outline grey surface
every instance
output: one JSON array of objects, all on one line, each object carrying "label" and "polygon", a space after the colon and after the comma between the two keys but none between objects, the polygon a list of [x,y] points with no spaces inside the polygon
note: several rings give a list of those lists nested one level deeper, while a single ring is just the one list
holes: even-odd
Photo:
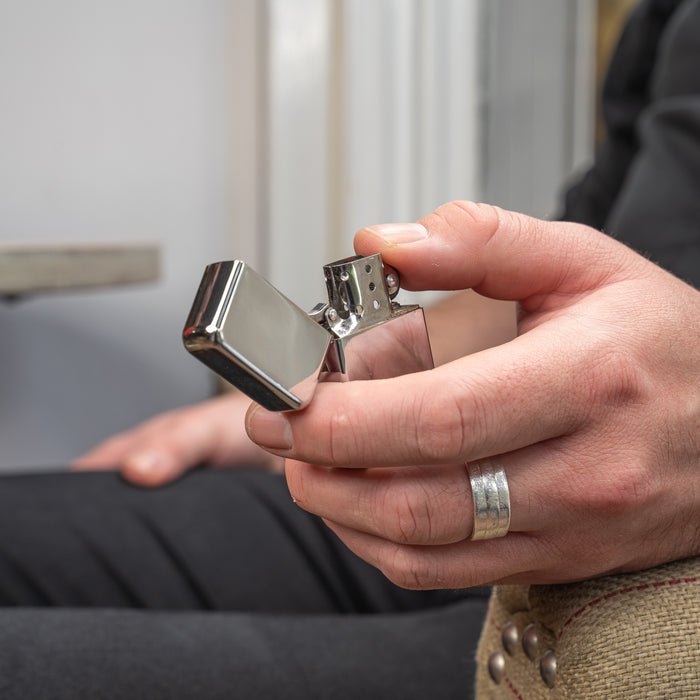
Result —
[{"label": "grey surface", "polygon": [[157,245],[106,243],[102,244],[30,243],[0,243],[0,294],[10,297],[79,289],[94,288],[153,282],[159,278],[159,249]]}]

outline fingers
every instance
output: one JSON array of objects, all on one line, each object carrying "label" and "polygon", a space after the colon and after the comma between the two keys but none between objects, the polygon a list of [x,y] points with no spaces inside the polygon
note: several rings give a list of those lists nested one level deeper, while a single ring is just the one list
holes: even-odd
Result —
[{"label": "fingers", "polygon": [[330,469],[288,460],[285,472],[290,490],[297,505],[350,528],[386,538],[397,543],[424,544],[443,544],[461,541],[471,535],[473,521],[469,481],[464,464],[360,470],[342,469]]},{"label": "fingers", "polygon": [[586,352],[574,362],[557,338],[537,346],[538,332],[532,332],[506,345],[460,359],[432,370],[390,379],[319,385],[311,405],[303,411],[288,414],[272,413],[255,406],[248,414],[246,427],[251,438],[261,446],[285,457],[328,466],[362,467],[465,462],[507,452],[573,431],[585,418],[589,407],[577,399],[588,387],[577,380],[585,366]]},{"label": "fingers", "polygon": [[468,202],[452,202],[441,207],[419,222],[425,229],[423,235],[415,224],[370,227],[357,232],[355,239],[356,252],[363,255],[382,253],[383,260],[400,271],[402,284],[406,289],[460,289],[473,288],[484,295],[496,298],[526,301],[532,297],[556,291],[561,294],[574,294],[590,288],[613,275],[621,273],[627,263],[633,265],[636,257],[630,250],[625,256],[619,256],[623,246],[593,230],[577,224],[543,221],[487,205]]},{"label": "fingers", "polygon": [[[524,524],[512,521],[514,528],[505,539],[471,542],[473,511],[470,486],[465,465],[443,465],[426,468],[414,467],[360,470],[330,469],[288,460],[285,472],[291,493],[297,505],[323,517],[325,522],[350,549],[363,559],[380,570],[395,584],[411,589],[460,588],[491,583],[518,572],[530,571],[533,561],[544,567],[543,556],[533,556],[537,548],[534,537],[514,531]],[[518,503],[513,503],[514,512],[525,512]]]},{"label": "fingers", "polygon": [[189,469],[202,464],[221,466],[236,463],[274,468],[280,461],[262,451],[247,439],[243,427],[244,416],[250,401],[242,395],[231,394],[190,407],[162,414],[131,430],[111,438],[73,462],[73,468],[82,470],[116,468],[129,480],[141,486],[158,486],[177,478]]},{"label": "fingers", "polygon": [[500,583],[537,583],[540,579],[539,567],[548,571],[558,559],[547,552],[536,538],[529,535],[514,533],[505,538],[479,541],[464,541],[448,545],[434,546],[404,545],[345,527],[327,519],[325,522],[354,553],[381,571],[391,581],[401,587],[414,590],[455,589]]},{"label": "fingers", "polygon": [[[493,458],[502,464],[509,485],[511,518],[508,534],[503,538],[472,542],[473,499],[465,465],[450,465],[364,469],[333,469],[288,460],[286,474],[290,491],[297,505],[320,516],[356,554],[382,570],[394,583],[411,588],[458,587],[497,582],[561,582],[649,564],[648,551],[654,552],[660,541],[668,546],[669,518],[688,517],[693,507],[692,496],[684,503],[674,494],[666,510],[659,505],[668,496],[669,472],[659,474],[657,457],[630,440],[620,441],[620,424],[595,428]],[[589,452],[593,440],[599,448],[594,455]]]},{"label": "fingers", "polygon": [[[297,505],[339,525],[400,544],[413,545],[448,545],[470,538],[473,531],[474,507],[467,464],[450,464],[360,469],[329,468],[288,459],[285,472],[290,491]],[[556,514],[565,502],[571,511],[577,501],[587,506],[586,495],[591,493],[592,470],[584,468],[569,468],[563,456],[568,452],[564,439],[543,445],[536,445],[494,458],[504,467],[509,486],[511,518],[509,532],[534,533],[556,518],[561,525],[567,517]],[[577,456],[570,456],[570,462],[581,462]],[[560,479],[563,472],[568,472],[569,479]]]},{"label": "fingers", "polygon": [[[629,522],[629,505],[621,495],[626,489],[625,482],[609,474],[608,466],[597,468],[582,457],[581,445],[571,448],[564,439],[558,444],[538,445],[496,458],[503,466],[508,478],[511,514],[509,533],[503,538],[472,541],[473,502],[466,464],[357,470],[326,468],[288,460],[286,474],[290,492],[299,506],[322,517],[326,523],[354,553],[376,567],[398,586],[415,589],[462,587],[495,583],[556,582],[589,576],[600,571],[600,566],[610,565],[609,552],[612,543],[626,537],[624,524]],[[598,534],[589,524],[607,523]]]},{"label": "fingers", "polygon": [[[470,538],[473,530],[473,499],[466,465],[458,464],[368,469],[364,470],[328,468],[289,460],[285,471],[290,491],[297,505],[337,524],[400,544],[419,545],[441,545],[452,544]],[[505,456],[501,461],[508,470],[511,498],[511,532],[530,532],[540,527],[550,509],[548,501],[559,501],[549,490],[543,491],[526,469],[518,468],[518,460]],[[541,480],[542,487],[547,483],[546,479]]]},{"label": "fingers", "polygon": [[141,486],[157,486],[173,480],[205,458],[211,439],[214,437],[200,415],[178,412],[173,412],[155,418],[129,431],[109,439],[81,457],[72,464],[73,468],[84,470],[99,469],[119,469],[126,479]]}]

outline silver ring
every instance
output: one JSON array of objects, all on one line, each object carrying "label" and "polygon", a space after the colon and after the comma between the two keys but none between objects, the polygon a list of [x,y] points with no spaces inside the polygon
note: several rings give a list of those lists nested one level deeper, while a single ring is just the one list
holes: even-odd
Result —
[{"label": "silver ring", "polygon": [[506,476],[503,466],[499,461],[491,459],[486,459],[467,464],[472,491],[474,506],[474,526],[471,540],[498,538],[505,536],[508,532],[510,524],[510,495]]}]

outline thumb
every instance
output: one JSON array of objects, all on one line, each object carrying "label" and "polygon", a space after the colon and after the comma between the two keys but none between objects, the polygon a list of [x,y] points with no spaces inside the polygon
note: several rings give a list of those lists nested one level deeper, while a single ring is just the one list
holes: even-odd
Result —
[{"label": "thumb", "polygon": [[410,290],[431,289],[457,290],[471,288],[488,297],[521,301],[555,292],[569,295],[586,291],[617,278],[627,277],[642,258],[609,237],[586,226],[567,222],[548,222],[488,205],[462,201],[444,205],[415,224],[393,224],[373,226],[360,230],[355,237],[355,250],[362,255],[381,253],[384,261],[400,271],[402,287]]}]

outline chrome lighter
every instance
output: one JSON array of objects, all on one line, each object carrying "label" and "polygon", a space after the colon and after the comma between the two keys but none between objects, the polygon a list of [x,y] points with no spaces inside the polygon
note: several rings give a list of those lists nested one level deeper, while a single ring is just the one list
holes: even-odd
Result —
[{"label": "chrome lighter", "polygon": [[311,401],[317,382],[390,377],[431,368],[433,363],[422,307],[415,305],[401,305],[393,300],[399,290],[399,278],[396,271],[382,263],[380,255],[351,257],[328,264],[323,267],[329,302],[319,304],[307,314],[245,263],[237,260],[214,263],[206,268],[183,332],[183,341],[188,351],[221,376],[267,409],[285,411],[302,409]]}]

